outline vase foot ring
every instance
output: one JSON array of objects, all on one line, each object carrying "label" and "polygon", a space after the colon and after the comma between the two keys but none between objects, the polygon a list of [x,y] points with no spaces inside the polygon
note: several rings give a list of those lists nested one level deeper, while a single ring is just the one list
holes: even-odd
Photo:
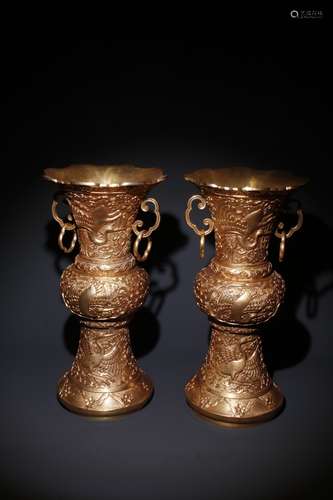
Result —
[{"label": "vase foot ring", "polygon": [[[278,388],[274,384],[269,392],[262,397],[249,400],[241,399],[235,400],[231,404],[229,397],[227,405],[220,405],[218,411],[216,408],[206,409],[194,403],[187,393],[186,395],[186,401],[193,410],[210,419],[217,420],[222,422],[240,424],[247,424],[264,422],[272,419],[282,411],[285,405],[285,401],[284,397]],[[271,407],[267,409],[262,407],[262,403],[263,399],[267,401],[272,401]],[[242,409],[247,407],[249,404],[249,411],[243,413]],[[235,410],[230,411],[231,407]],[[236,414],[240,410],[240,414]]]},{"label": "vase foot ring", "polygon": [[[148,377],[144,375],[144,387],[134,387],[131,391],[131,398],[127,399],[126,397],[129,391],[123,391],[115,393],[100,393],[99,399],[101,396],[104,401],[97,400],[96,404],[90,399],[83,399],[81,395],[74,398],[64,397],[59,394],[59,386],[57,396],[61,405],[72,412],[79,414],[88,416],[103,417],[122,415],[127,413],[131,413],[144,407],[152,398],[154,390],[153,385]],[[85,391],[85,395],[91,398],[96,398],[96,393]],[[61,386],[63,378],[58,385]]]}]

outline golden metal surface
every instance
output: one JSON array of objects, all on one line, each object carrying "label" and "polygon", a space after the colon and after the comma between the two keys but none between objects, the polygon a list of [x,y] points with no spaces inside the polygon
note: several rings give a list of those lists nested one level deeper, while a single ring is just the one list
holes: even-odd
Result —
[{"label": "golden metal surface", "polygon": [[[281,238],[280,255],[284,253],[285,241],[301,227],[303,219],[302,211],[298,210],[298,223],[286,233],[283,229],[283,224],[277,222],[290,190],[304,183],[287,173],[277,175],[271,171],[266,174],[254,175],[251,169],[235,169],[207,170],[207,179],[203,170],[188,174],[185,178],[197,184],[201,191],[200,202],[202,207],[207,206],[211,214],[212,225],[214,229],[216,253],[210,263],[197,274],[194,290],[198,307],[208,315],[211,325],[211,338],[208,352],[200,369],[185,386],[186,398],[191,407],[203,415],[230,423],[250,423],[270,419],[280,411],[284,400],[282,393],[269,376],[263,357],[260,326],[273,318],[283,300],[285,288],[284,280],[273,268],[268,259],[268,248],[273,233]],[[193,199],[199,198],[193,197],[189,200],[185,214],[186,222],[201,238],[202,234],[191,222],[189,216]]]},{"label": "golden metal surface", "polygon": [[[63,193],[72,213],[67,216],[68,222],[62,221],[57,212],[57,201],[52,204],[52,215],[61,227],[59,247],[69,253],[74,247],[77,236],[81,250],[74,261],[62,274],[60,287],[63,300],[70,311],[80,317],[81,329],[79,348],[71,368],[61,379],[58,386],[58,397],[61,403],[70,410],[87,415],[101,416],[122,414],[142,407],[152,396],[153,386],[151,381],[138,366],[131,349],[128,326],[131,317],[144,303],[149,287],[149,276],[144,269],[136,266],[136,262],[131,252],[131,235],[134,230],[139,244],[142,237],[148,239],[148,247],[143,257],[138,254],[138,247],[134,247],[139,260],[145,260],[151,247],[150,234],[158,227],[160,220],[158,203],[152,198],[143,201],[150,187],[165,178],[162,172],[155,169],[126,167],[104,167],[98,173],[100,167],[70,167],[63,169],[47,169],[44,175],[47,179],[64,184]],[[151,228],[138,231],[143,224],[140,220],[135,222],[139,209],[148,210],[148,202],[153,204],[156,220]],[[70,247],[64,246],[62,239],[66,230],[75,232]]]},{"label": "golden metal surface", "polygon": [[285,245],[286,239],[288,239],[297,231],[302,227],[303,223],[303,213],[301,209],[297,209],[298,220],[296,225],[294,226],[286,233],[283,228],[284,228],[284,223],[282,222],[279,223],[276,230],[275,231],[275,236],[281,239],[279,253],[279,261],[282,262],[284,258],[285,252]]},{"label": "golden metal surface", "polygon": [[[67,218],[69,222],[64,222],[58,215],[56,210],[58,203],[56,200],[54,200],[51,209],[53,217],[59,224],[61,228],[58,239],[58,243],[60,248],[66,253],[72,252],[75,246],[77,240],[76,227],[74,223],[72,223],[73,218],[71,214],[68,214]],[[63,243],[63,238],[66,231],[73,231],[73,236],[69,247],[66,247]]]},{"label": "golden metal surface", "polygon": [[[149,212],[149,202],[153,205],[154,209],[155,219],[155,223],[148,229],[139,230],[143,225],[143,220],[138,220],[133,224],[132,228],[137,237],[133,247],[134,255],[139,262],[145,261],[148,257],[152,246],[152,242],[150,236],[160,225],[160,212],[158,202],[153,198],[148,198],[141,203],[141,210],[145,212]],[[143,255],[139,254],[139,245],[142,239],[143,238],[148,238],[147,242],[147,246]]]},{"label": "golden metal surface", "polygon": [[204,258],[205,252],[205,236],[209,235],[214,229],[214,224],[212,220],[208,218],[203,219],[203,225],[208,226],[207,229],[199,229],[196,225],[192,223],[190,217],[190,213],[192,210],[192,205],[194,201],[198,201],[198,207],[201,211],[206,208],[206,200],[199,195],[194,195],[188,200],[187,207],[185,213],[185,218],[187,223],[200,238],[200,258]]},{"label": "golden metal surface", "polygon": [[119,187],[145,185],[149,187],[166,179],[166,177],[160,169],[154,168],[143,168],[125,164],[123,165],[103,165],[99,166],[93,165],[72,165],[62,168],[48,168],[44,170],[44,178],[53,182],[68,185],[74,185],[94,187]]},{"label": "golden metal surface", "polygon": [[289,191],[301,186],[307,182],[307,178],[295,176],[284,170],[261,170],[245,167],[230,167],[232,168],[210,169],[200,169],[185,175],[185,179],[201,187],[208,187],[215,188],[219,190],[231,191],[235,192],[240,191],[246,192],[253,191]]}]

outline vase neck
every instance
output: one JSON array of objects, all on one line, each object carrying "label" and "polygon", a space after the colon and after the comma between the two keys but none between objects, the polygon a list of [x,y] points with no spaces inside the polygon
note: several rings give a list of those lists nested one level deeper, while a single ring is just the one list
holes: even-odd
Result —
[{"label": "vase neck", "polygon": [[80,188],[68,190],[66,196],[71,208],[77,230],[80,247],[80,252],[76,259],[76,265],[83,270],[89,270],[93,267],[103,271],[122,269],[134,266],[135,261],[131,253],[131,246],[132,226],[136,218],[141,202],[147,191],[147,187],[140,186],[115,189],[89,188]]},{"label": "vase neck", "polygon": [[282,196],[264,193],[248,194],[231,194],[217,193],[205,190],[204,194],[214,222],[216,253],[215,262],[224,267],[233,269],[244,268],[253,268],[261,269],[263,274],[269,272],[271,268],[268,258],[268,249],[271,237],[276,226],[278,216],[282,203]]}]

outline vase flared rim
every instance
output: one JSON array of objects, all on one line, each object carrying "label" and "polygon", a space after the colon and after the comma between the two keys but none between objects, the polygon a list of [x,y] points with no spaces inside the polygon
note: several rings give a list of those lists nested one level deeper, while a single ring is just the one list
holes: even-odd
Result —
[{"label": "vase flared rim", "polygon": [[105,188],[113,188],[131,186],[138,186],[145,185],[150,186],[158,183],[166,179],[166,177],[161,169],[145,167],[140,167],[128,164],[110,165],[77,164],[68,166],[63,168],[48,168],[44,170],[44,178],[53,182],[65,185],[94,187]]},{"label": "vase flared rim", "polygon": [[226,191],[239,191],[244,192],[257,191],[276,191],[280,192],[293,190],[302,186],[308,181],[305,177],[296,176],[289,172],[284,170],[262,170],[245,167],[229,167],[231,168],[208,169],[202,169],[191,172],[184,175],[186,180],[195,184],[200,187],[208,187]]}]

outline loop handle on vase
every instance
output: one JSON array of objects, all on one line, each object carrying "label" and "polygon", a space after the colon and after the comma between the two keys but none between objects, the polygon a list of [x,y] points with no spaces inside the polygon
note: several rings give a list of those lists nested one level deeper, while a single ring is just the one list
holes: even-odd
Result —
[{"label": "loop handle on vase", "polygon": [[[133,223],[132,228],[137,237],[134,243],[133,252],[136,259],[141,262],[146,260],[148,257],[152,247],[152,242],[150,237],[153,231],[154,231],[159,227],[161,218],[160,215],[160,211],[158,202],[153,198],[148,198],[141,203],[141,210],[145,212],[149,212],[149,204],[153,204],[153,212],[155,215],[155,222],[150,228],[141,230],[138,228],[142,228],[143,224],[143,220],[137,220]],[[141,240],[147,238],[147,246],[142,256],[139,252],[139,247]]]},{"label": "loop handle on vase", "polygon": [[204,226],[207,226],[207,229],[200,229],[192,222],[190,218],[190,214],[192,210],[192,205],[194,201],[198,201],[197,207],[201,210],[205,209],[207,204],[206,200],[200,195],[194,195],[188,200],[187,207],[185,213],[185,218],[186,222],[191,229],[200,237],[200,249],[199,253],[201,258],[203,258],[205,254],[205,237],[213,231],[214,227],[214,223],[212,219],[208,218],[203,219]]},{"label": "loop handle on vase", "polygon": [[[76,226],[74,222],[73,223],[73,218],[71,214],[67,215],[68,222],[64,221],[60,217],[57,212],[58,201],[54,200],[52,204],[52,214],[53,218],[57,221],[61,228],[60,233],[58,237],[58,244],[61,249],[64,253],[68,253],[72,252],[75,246],[77,239]],[[69,247],[66,247],[63,242],[63,239],[66,231],[73,231],[73,236]]]},{"label": "loop handle on vase", "polygon": [[281,242],[280,241],[279,257],[279,261],[282,262],[284,258],[285,252],[286,240],[290,238],[293,234],[301,228],[303,224],[303,213],[301,208],[298,208],[297,211],[298,220],[296,225],[290,228],[288,232],[287,233],[284,229],[284,223],[282,222],[279,223],[274,233],[276,237],[280,238]]}]

